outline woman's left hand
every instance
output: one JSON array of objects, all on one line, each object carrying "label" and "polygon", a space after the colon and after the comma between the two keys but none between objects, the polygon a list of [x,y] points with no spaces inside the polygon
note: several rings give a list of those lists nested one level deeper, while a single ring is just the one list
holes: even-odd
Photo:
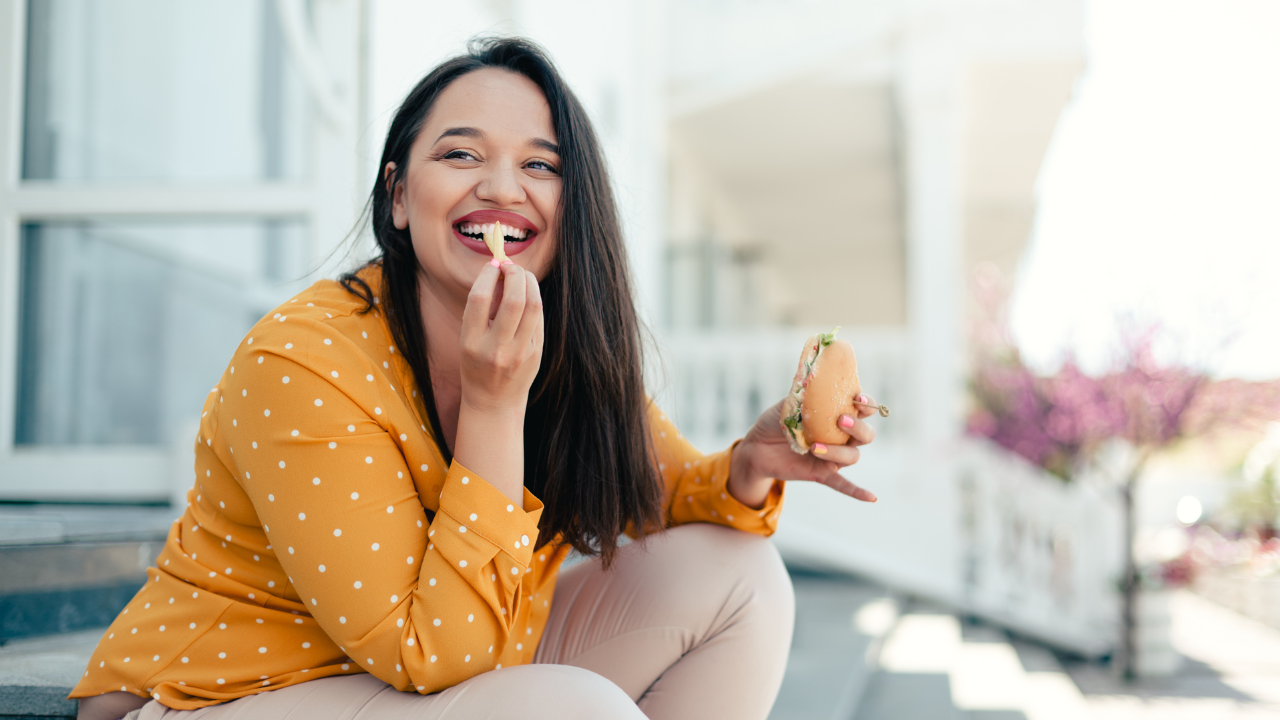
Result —
[{"label": "woman's left hand", "polygon": [[[875,430],[863,420],[875,411],[859,405],[857,417],[843,415],[836,424],[849,436],[843,445],[813,444],[809,453],[801,455],[793,451],[780,421],[784,401],[780,401],[762,413],[742,441],[735,447],[731,460],[728,490],[735,498],[749,507],[759,508],[763,506],[774,479],[818,482],[856,499],[867,502],[875,502],[877,498],[873,493],[849,481],[838,473],[841,468],[857,463],[860,457],[860,447],[874,441]],[[873,408],[876,404],[874,400],[865,397],[865,402]]]}]

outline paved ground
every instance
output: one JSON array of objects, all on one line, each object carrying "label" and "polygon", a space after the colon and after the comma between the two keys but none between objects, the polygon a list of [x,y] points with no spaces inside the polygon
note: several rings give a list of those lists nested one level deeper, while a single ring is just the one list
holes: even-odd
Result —
[{"label": "paved ground", "polygon": [[796,592],[796,618],[792,646],[782,688],[768,720],[848,720],[853,714],[872,675],[884,637],[897,619],[900,604],[884,588],[843,576],[808,573],[792,568],[792,579]]},{"label": "paved ground", "polygon": [[1063,661],[1040,645],[1012,640],[996,628],[963,624],[952,615],[922,606],[910,606],[885,641],[878,670],[873,674],[854,717],[858,720],[1041,720],[1075,718],[1141,720],[1222,720],[1280,718],[1280,632],[1189,593],[1179,593],[1173,601],[1174,646],[1184,657],[1181,670],[1175,677],[1124,684],[1107,667],[1094,663]]}]

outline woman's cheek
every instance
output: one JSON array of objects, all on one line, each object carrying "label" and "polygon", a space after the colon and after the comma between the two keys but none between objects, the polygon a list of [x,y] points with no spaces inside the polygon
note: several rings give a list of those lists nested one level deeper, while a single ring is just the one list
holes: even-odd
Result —
[{"label": "woman's cheek", "polygon": [[529,269],[533,273],[539,282],[543,282],[553,266],[558,246],[558,237],[553,235],[542,253],[538,256],[537,267]]}]

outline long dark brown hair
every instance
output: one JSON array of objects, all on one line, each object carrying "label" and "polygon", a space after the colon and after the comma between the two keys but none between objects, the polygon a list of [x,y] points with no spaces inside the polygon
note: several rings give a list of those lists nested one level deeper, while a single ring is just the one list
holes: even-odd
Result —
[{"label": "long dark brown hair", "polygon": [[[430,426],[447,463],[450,459],[435,404],[419,297],[419,266],[408,230],[396,229],[392,215],[392,189],[403,180],[410,150],[439,94],[458,77],[483,68],[499,68],[526,76],[540,88],[548,103],[561,161],[562,188],[557,218],[558,245],[550,271],[541,284],[545,316],[544,349],[539,372],[530,390],[524,428],[524,485],[544,502],[538,545],[544,545],[559,534],[581,554],[600,554],[607,566],[613,557],[619,535],[630,528],[642,533],[662,526],[662,490],[653,455],[647,420],[647,399],[643,383],[641,326],[636,314],[619,220],[600,146],[586,113],[543,50],[525,39],[502,38],[471,41],[467,53],[444,62],[423,78],[404,100],[391,123],[367,210],[381,255],[369,264],[379,267],[384,287],[381,304],[397,346],[412,370]],[[373,307],[371,289],[352,272],[340,279],[345,287]],[[388,163],[396,163],[389,183],[381,176]]]}]

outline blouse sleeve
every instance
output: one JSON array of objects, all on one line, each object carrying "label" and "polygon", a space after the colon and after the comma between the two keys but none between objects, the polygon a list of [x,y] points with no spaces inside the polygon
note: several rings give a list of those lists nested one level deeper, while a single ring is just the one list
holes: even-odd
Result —
[{"label": "blouse sleeve", "polygon": [[730,494],[727,487],[731,455],[739,440],[724,451],[705,456],[683,437],[664,413],[651,402],[649,412],[649,419],[653,442],[666,492],[667,526],[698,522],[718,524],[765,536],[772,535],[776,530],[784,493],[784,481],[774,480],[763,507],[757,510],[744,505]]},{"label": "blouse sleeve", "polygon": [[[405,426],[417,428],[416,419],[391,417],[393,405],[380,398],[381,373],[350,341],[318,321],[290,319],[289,339],[279,331],[242,345],[233,364],[241,369],[244,386],[226,394],[227,407],[218,430],[238,480],[250,498],[272,546],[297,595],[329,637],[363,669],[400,690],[439,691],[493,667],[511,633],[523,599],[518,590],[535,547],[542,504],[526,490],[523,511],[498,490],[456,462],[449,468],[437,503],[420,499],[413,478],[428,467],[410,468],[392,434]],[[430,522],[424,504],[438,508]]]}]

